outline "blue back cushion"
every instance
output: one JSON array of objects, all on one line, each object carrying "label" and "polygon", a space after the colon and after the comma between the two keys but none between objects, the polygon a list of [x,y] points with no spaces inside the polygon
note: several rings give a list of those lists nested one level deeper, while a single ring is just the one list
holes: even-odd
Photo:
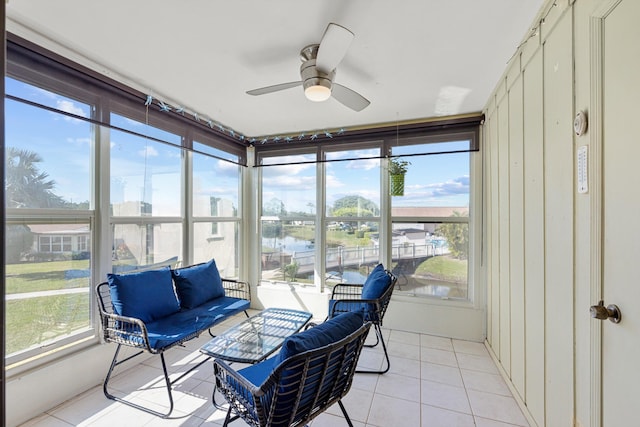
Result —
[{"label": "blue back cushion", "polygon": [[182,308],[189,309],[199,306],[206,302],[215,298],[224,296],[225,294],[220,275],[214,260],[193,266],[172,270],[171,273],[175,282],[177,294]]},{"label": "blue back cushion", "polygon": [[137,318],[145,322],[151,322],[179,311],[180,307],[174,290],[169,266],[160,269],[128,274],[108,274],[107,276],[113,307],[116,314]]},{"label": "blue back cushion", "polygon": [[334,317],[320,324],[305,331],[292,335],[285,340],[279,353],[275,358],[274,362],[274,366],[293,356],[306,351],[319,348],[336,342],[344,338],[357,330],[363,323],[363,317],[362,313],[356,312],[347,312]]},{"label": "blue back cushion", "polygon": [[364,283],[361,296],[362,299],[376,299],[382,296],[382,295],[391,284],[391,277],[385,272],[383,264],[378,264],[371,272]]}]

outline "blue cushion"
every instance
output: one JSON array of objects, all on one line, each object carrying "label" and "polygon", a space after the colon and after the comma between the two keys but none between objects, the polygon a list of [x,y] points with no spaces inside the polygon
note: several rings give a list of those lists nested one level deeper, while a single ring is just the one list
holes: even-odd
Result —
[{"label": "blue cushion", "polygon": [[370,321],[375,323],[379,322],[380,318],[376,303],[370,303],[360,302],[356,300],[329,300],[329,316],[335,316],[345,312],[358,312],[362,314],[365,321]]},{"label": "blue cushion", "polygon": [[344,338],[357,330],[363,323],[363,318],[362,313],[352,312],[343,313],[305,331],[292,335],[285,340],[280,351],[276,357],[274,362],[275,366],[289,358],[303,352],[310,350],[319,348],[336,342]]},{"label": "blue cushion", "polygon": [[192,310],[183,310],[168,317],[153,322],[146,325],[151,348],[158,350],[172,345],[183,340],[191,335],[196,334],[211,327],[218,322],[243,311],[249,308],[249,302],[243,299],[228,297],[223,297]]},{"label": "blue cushion", "polygon": [[272,357],[261,362],[247,367],[240,370],[237,372],[241,375],[256,387],[260,387],[263,383],[269,376],[274,370],[277,365],[274,362],[276,361],[276,357]]},{"label": "blue cushion", "polygon": [[361,296],[362,299],[376,299],[381,297],[391,284],[391,279],[384,269],[383,264],[378,264],[371,272],[364,283]]},{"label": "blue cushion", "polygon": [[179,311],[180,307],[174,290],[169,266],[160,269],[122,275],[110,273],[107,276],[113,307],[116,314],[137,318],[146,323],[159,319]]},{"label": "blue cushion", "polygon": [[208,301],[218,297],[224,296],[225,292],[222,283],[215,261],[213,259],[208,262],[174,270],[171,271],[175,284],[181,307],[188,309],[196,307]]}]

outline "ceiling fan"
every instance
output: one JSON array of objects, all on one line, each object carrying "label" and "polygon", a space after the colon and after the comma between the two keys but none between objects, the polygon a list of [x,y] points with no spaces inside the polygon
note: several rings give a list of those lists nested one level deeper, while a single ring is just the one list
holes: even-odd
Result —
[{"label": "ceiling fan", "polygon": [[301,80],[269,86],[248,91],[247,94],[257,96],[279,91],[302,85],[307,99],[318,102],[327,100],[331,96],[344,105],[356,111],[361,111],[369,105],[370,101],[351,89],[334,82],[337,67],[344,57],[354,37],[353,33],[344,27],[331,22],[326,29],[320,43],[306,46],[300,52],[300,57],[303,62],[300,68]]}]

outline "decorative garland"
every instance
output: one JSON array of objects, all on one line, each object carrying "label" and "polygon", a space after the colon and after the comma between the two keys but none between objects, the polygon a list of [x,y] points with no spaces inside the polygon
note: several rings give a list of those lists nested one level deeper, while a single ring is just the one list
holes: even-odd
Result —
[{"label": "decorative garland", "polygon": [[[333,131],[326,130],[313,132],[308,134],[303,132],[298,135],[289,136],[280,135],[248,138],[232,129],[199,115],[197,112],[187,113],[184,107],[178,106],[173,107],[159,99],[156,104],[159,108],[159,112],[174,113],[184,116],[188,113],[196,122],[205,124],[210,128],[241,142],[245,142],[252,146],[256,144],[279,143],[289,143],[295,140],[302,142],[306,140],[309,141],[315,141],[321,138],[331,139],[335,136],[341,136],[347,131],[343,128]],[[154,104],[154,99],[152,95],[148,95],[144,104],[147,108]]]}]

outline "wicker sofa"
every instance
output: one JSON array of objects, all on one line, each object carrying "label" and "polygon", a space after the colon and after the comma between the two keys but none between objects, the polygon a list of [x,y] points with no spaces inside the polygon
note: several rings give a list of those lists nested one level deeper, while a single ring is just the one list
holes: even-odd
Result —
[{"label": "wicker sofa", "polygon": [[[118,345],[103,384],[104,393],[106,397],[161,417],[168,417],[173,409],[172,384],[208,360],[205,359],[173,381],[169,379],[164,354],[169,349],[182,344],[198,336],[226,318],[247,310],[250,305],[250,288],[247,283],[220,277],[215,260],[174,270],[168,267],[129,274],[108,274],[108,280],[97,286],[97,296],[104,340]],[[160,355],[170,405],[168,412],[162,413],[112,394],[107,388],[115,367],[145,352]],[[118,360],[122,346],[138,349],[136,353]]]}]

